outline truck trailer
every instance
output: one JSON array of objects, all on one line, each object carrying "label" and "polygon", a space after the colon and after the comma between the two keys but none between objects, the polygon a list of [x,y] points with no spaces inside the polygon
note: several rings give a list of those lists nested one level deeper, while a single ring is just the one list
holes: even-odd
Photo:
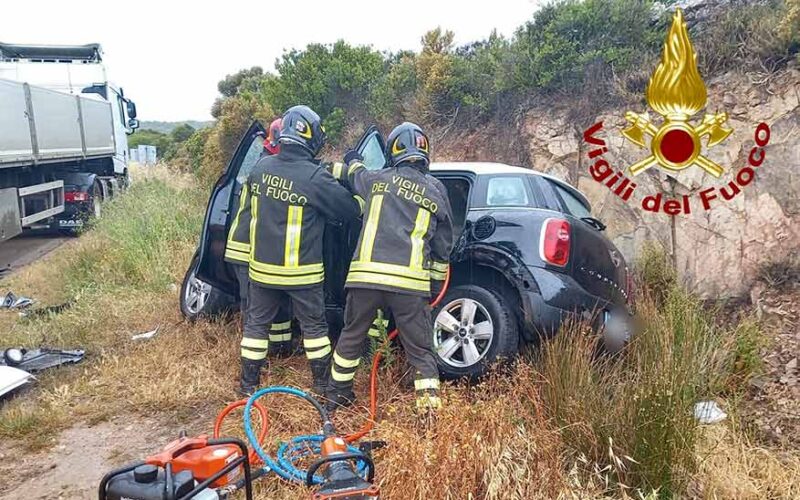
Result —
[{"label": "truck trailer", "polygon": [[100,45],[62,46],[16,45],[0,43],[0,242],[9,239],[29,229],[55,229],[73,234],[92,216],[99,216],[101,202],[115,195],[128,184],[128,151],[127,138],[138,126],[135,104],[107,80]]}]

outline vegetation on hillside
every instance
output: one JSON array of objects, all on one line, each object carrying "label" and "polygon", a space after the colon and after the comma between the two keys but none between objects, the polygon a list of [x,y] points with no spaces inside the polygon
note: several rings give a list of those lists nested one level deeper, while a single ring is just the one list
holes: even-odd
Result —
[{"label": "vegetation on hillside", "polygon": [[[331,44],[309,44],[305,49],[287,51],[275,63],[275,74],[256,66],[225,77],[219,84],[220,95],[211,110],[218,123],[212,130],[202,129],[176,155],[185,169],[199,174],[203,180],[213,179],[232,153],[239,138],[253,119],[270,120],[292,104],[308,104],[322,115],[333,146],[348,146],[366,123],[377,123],[385,128],[405,119],[415,121],[442,133],[456,126],[474,127],[484,121],[497,118],[512,123],[515,114],[540,101],[568,108],[577,121],[590,121],[600,109],[630,99],[642,99],[644,87],[660,52],[671,14],[672,0],[562,0],[545,4],[509,38],[493,33],[486,39],[459,46],[454,45],[454,33],[440,27],[423,35],[419,52],[384,53],[372,47],[353,46],[341,40]],[[730,70],[770,72],[794,58],[800,49],[800,0],[766,0],[758,2],[736,2],[717,4],[710,18],[696,22],[687,14],[704,77],[710,77]]]}]

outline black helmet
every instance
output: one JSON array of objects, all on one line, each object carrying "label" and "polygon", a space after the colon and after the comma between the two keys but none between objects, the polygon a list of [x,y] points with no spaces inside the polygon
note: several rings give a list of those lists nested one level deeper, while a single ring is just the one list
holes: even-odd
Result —
[{"label": "black helmet", "polygon": [[429,163],[430,148],[428,138],[419,126],[413,123],[405,122],[394,128],[388,137],[386,144],[385,156],[389,167],[396,166],[403,161],[418,162],[423,162],[423,167],[427,167]]},{"label": "black helmet", "polygon": [[299,105],[289,108],[283,115],[279,141],[282,143],[291,143],[298,144],[306,149],[314,156],[318,154],[325,142],[325,131],[321,124],[321,120],[318,114],[306,105]]}]

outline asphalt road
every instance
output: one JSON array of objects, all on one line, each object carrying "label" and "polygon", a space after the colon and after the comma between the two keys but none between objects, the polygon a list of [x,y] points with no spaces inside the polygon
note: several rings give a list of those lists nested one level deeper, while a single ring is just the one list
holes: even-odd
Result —
[{"label": "asphalt road", "polygon": [[0,242],[0,277],[16,270],[37,260],[72,238],[49,234],[33,234],[31,235],[22,235],[4,242]]}]

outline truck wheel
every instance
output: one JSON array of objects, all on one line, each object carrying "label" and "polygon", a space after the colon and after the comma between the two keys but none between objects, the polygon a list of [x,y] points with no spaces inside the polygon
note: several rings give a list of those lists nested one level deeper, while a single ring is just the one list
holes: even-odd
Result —
[{"label": "truck wheel", "polygon": [[434,323],[433,342],[440,373],[444,378],[456,378],[467,377],[475,379],[483,375],[492,363],[501,359],[509,360],[518,354],[519,337],[516,319],[510,311],[504,298],[497,293],[475,285],[461,285],[449,290],[437,308],[433,311]]},{"label": "truck wheel", "polygon": [[180,292],[180,309],[183,316],[188,320],[193,321],[202,316],[212,316],[224,312],[233,302],[232,298],[196,277],[196,271],[198,263],[199,254],[196,252],[185,275]]}]

